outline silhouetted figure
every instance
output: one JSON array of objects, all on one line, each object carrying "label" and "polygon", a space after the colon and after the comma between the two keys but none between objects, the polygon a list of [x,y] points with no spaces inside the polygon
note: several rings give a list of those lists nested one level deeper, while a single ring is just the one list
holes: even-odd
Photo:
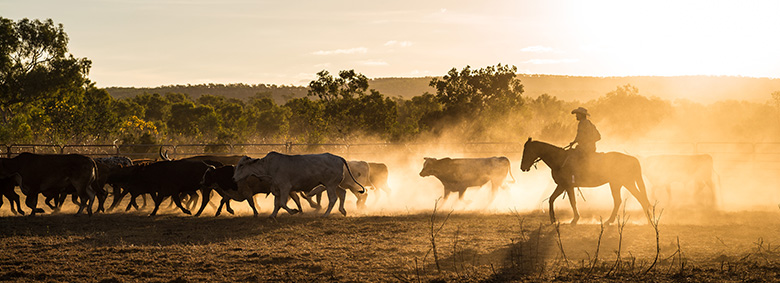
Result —
[{"label": "silhouetted figure", "polygon": [[600,140],[601,138],[600,134],[593,123],[588,118],[589,115],[588,110],[582,107],[578,107],[570,112],[576,115],[576,119],[579,121],[578,125],[577,134],[574,140],[568,145],[573,148],[570,152],[569,161],[567,162],[572,173],[572,184],[575,185],[590,171],[590,160],[592,156],[596,151],[596,142]]}]

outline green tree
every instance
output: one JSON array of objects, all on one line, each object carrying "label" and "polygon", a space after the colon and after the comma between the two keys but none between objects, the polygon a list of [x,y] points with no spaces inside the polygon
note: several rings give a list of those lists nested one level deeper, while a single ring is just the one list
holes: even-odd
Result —
[{"label": "green tree", "polygon": [[592,119],[600,129],[605,129],[609,131],[607,134],[619,138],[628,138],[644,136],[649,131],[660,124],[663,120],[673,114],[673,108],[669,102],[656,97],[646,97],[639,94],[639,89],[629,84],[621,86],[594,101],[589,102],[589,112],[593,115]]},{"label": "green tree", "polygon": [[367,134],[374,136],[387,137],[396,120],[397,114],[397,106],[394,100],[385,97],[380,93],[372,89],[368,91],[368,81],[367,77],[352,70],[341,70],[338,77],[331,76],[326,70],[317,73],[318,78],[310,83],[309,96],[317,96],[324,103],[325,111],[325,117],[328,127],[329,139],[345,141]]},{"label": "green tree", "polygon": [[444,106],[445,115],[464,117],[488,113],[504,113],[522,105],[523,101],[521,97],[523,86],[516,76],[517,67],[499,64],[474,71],[468,65],[459,72],[454,67],[443,78],[433,78],[429,85],[436,89],[436,97]]},{"label": "green tree", "polygon": [[263,95],[259,95],[253,98],[248,101],[249,109],[248,113],[251,125],[254,125],[254,137],[262,141],[273,141],[278,142],[283,141],[288,137],[290,128],[290,120],[292,113],[290,108],[277,105],[272,98]]},{"label": "green tree", "polygon": [[433,94],[427,92],[421,95],[413,97],[409,100],[405,100],[400,98],[396,99],[397,109],[397,122],[392,134],[391,139],[395,141],[407,141],[412,139],[420,134],[431,130],[435,124],[443,110],[443,106],[436,98]]},{"label": "green tree", "polygon": [[61,23],[57,25],[50,19],[45,21],[24,19],[14,22],[8,19],[0,17],[0,110],[3,116],[3,122],[7,123],[14,113],[15,107],[21,104],[37,103],[42,100],[54,98],[60,89],[73,88],[82,88],[90,83],[86,77],[92,62],[85,58],[76,58],[67,52],[68,37]]},{"label": "green tree", "polygon": [[215,121],[216,116],[213,115],[214,111],[212,107],[204,105],[197,105],[191,101],[184,101],[178,103],[172,104],[170,110],[171,115],[167,121],[167,125],[170,132],[181,137],[189,137],[193,138],[198,137],[202,134],[201,125],[207,132],[214,132],[218,129],[219,121]]},{"label": "green tree", "polygon": [[310,83],[309,86],[308,96],[316,96],[326,102],[332,102],[341,99],[351,99],[364,93],[368,88],[368,81],[367,77],[352,70],[341,70],[338,77],[331,76],[329,72],[325,70],[323,70],[317,73],[318,78]]},{"label": "green tree", "polygon": [[312,100],[305,97],[303,98],[294,98],[285,103],[284,107],[290,110],[291,114],[289,123],[290,127],[289,132],[291,138],[296,142],[315,143],[320,143],[325,141],[325,136],[328,130],[328,126],[325,115],[325,106],[322,100]]},{"label": "green tree", "polygon": [[508,137],[507,133],[514,135],[522,129],[521,125],[516,122],[515,112],[520,109],[523,104],[522,94],[523,86],[516,76],[516,67],[500,64],[472,71],[471,66],[467,66],[459,72],[454,68],[441,78],[433,78],[429,85],[436,89],[436,98],[444,106],[441,112],[428,114],[425,123],[431,126],[433,133],[438,134],[446,133],[454,137],[469,140],[509,140],[517,137]]}]

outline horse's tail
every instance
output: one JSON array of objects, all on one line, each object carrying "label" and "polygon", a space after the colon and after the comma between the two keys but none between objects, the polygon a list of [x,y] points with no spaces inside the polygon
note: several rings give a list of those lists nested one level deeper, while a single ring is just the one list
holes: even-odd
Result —
[{"label": "horse's tail", "polygon": [[646,186],[643,179],[643,173],[642,175],[641,165],[638,160],[639,159],[635,159],[636,161],[636,178],[635,182],[640,195],[643,200],[640,200],[640,202],[645,202],[645,205],[647,205],[646,209],[650,210],[652,206],[649,201]]}]

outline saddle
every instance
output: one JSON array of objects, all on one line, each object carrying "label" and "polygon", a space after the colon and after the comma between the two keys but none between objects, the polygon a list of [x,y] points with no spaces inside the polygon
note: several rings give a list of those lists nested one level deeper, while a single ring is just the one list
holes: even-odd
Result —
[{"label": "saddle", "polygon": [[571,180],[572,184],[576,186],[589,181],[593,175],[593,171],[599,158],[604,153],[587,153],[582,151],[578,151],[574,149],[566,150],[567,156],[562,166],[563,171],[572,176]]}]

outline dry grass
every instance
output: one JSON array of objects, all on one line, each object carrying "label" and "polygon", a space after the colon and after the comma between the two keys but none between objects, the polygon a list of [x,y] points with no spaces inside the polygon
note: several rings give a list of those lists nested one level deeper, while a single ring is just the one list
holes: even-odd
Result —
[{"label": "dry grass", "polygon": [[[653,227],[642,222],[605,225],[584,218],[579,225],[549,225],[546,214],[538,212],[519,212],[504,214],[453,213],[445,221],[444,214],[432,219],[432,212],[381,216],[335,217],[324,218],[313,212],[292,216],[283,215],[275,222],[263,217],[256,218],[249,215],[195,218],[170,210],[152,219],[142,212],[98,214],[90,218],[66,213],[31,217],[9,216],[4,206],[0,224],[0,281],[33,281],[124,282],[135,281],[168,282],[241,281],[258,282],[273,281],[296,282],[351,281],[454,282],[555,281],[771,281],[780,275],[780,218],[777,212],[748,212],[726,213],[699,218],[693,222],[667,211],[659,225],[659,252]],[[592,219],[607,212],[584,211],[583,216]],[[433,239],[437,247],[437,261],[430,253]],[[657,254],[657,265],[645,274]],[[564,221],[568,215],[565,210],[558,214]],[[643,219],[637,211],[630,219]],[[431,226],[439,229],[432,239]]]}]

